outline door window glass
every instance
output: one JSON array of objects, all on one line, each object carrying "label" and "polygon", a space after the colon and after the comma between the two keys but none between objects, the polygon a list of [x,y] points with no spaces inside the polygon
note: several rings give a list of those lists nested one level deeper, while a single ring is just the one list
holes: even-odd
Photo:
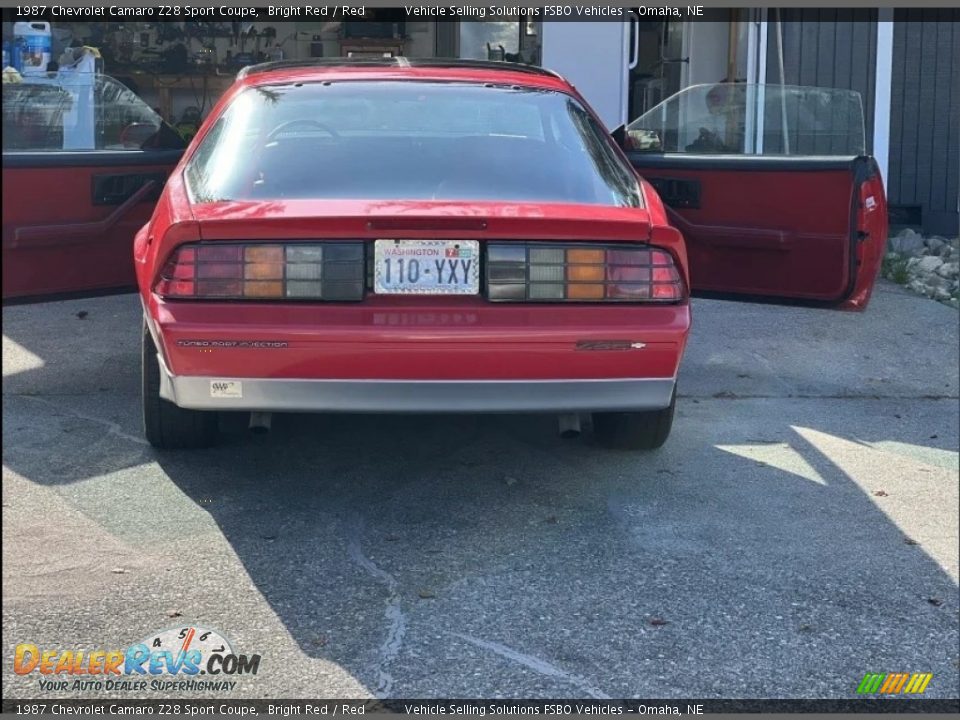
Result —
[{"label": "door window glass", "polygon": [[3,151],[46,151],[139,150],[149,147],[171,147],[168,137],[158,141],[164,127],[160,118],[149,106],[127,87],[110,77],[88,73],[64,73],[25,77],[22,82],[3,84],[2,110],[3,126]]},{"label": "door window glass", "polygon": [[627,127],[632,150],[677,153],[812,156],[857,156],[865,153],[865,135],[862,102],[859,93],[849,90],[811,87],[730,83],[718,83],[691,86],[672,96],[639,117]]}]

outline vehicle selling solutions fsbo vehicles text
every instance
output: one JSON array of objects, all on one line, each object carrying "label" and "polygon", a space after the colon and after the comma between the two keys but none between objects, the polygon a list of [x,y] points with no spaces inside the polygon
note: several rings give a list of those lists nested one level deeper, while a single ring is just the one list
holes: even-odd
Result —
[{"label": "vehicle selling solutions fsbo vehicles text", "polygon": [[[531,19],[584,18],[620,18],[626,15],[626,8],[609,6],[547,5],[542,7],[449,5],[444,6],[405,5],[404,10],[410,16],[416,18],[429,18],[445,17],[449,18],[466,17],[476,18],[525,16]],[[641,6],[631,9],[640,16],[663,16],[684,17],[684,9],[680,7]],[[686,6],[685,11],[686,16],[703,16],[703,6]]]},{"label": "vehicle selling solutions fsbo vehicles text", "polygon": [[539,7],[507,6],[483,6],[459,5],[437,6],[407,5],[403,8],[409,16],[417,18],[432,17],[445,17],[449,18],[468,17],[483,19],[490,17],[506,17],[525,16],[531,19],[544,18],[577,17],[608,17],[613,18],[625,16],[625,9],[617,7],[592,7],[564,5],[558,5]]}]

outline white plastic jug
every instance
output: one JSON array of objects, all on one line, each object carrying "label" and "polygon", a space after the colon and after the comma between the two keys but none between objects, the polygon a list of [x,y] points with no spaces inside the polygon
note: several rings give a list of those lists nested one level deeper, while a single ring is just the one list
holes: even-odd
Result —
[{"label": "white plastic jug", "polygon": [[45,72],[51,59],[52,43],[52,33],[50,23],[38,21],[27,21],[14,23],[14,45],[15,51],[20,53],[20,72],[24,74],[30,73]]}]

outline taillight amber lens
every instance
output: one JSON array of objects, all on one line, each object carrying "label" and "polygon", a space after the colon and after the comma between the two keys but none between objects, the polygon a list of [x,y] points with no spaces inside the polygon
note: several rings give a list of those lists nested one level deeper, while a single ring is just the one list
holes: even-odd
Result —
[{"label": "taillight amber lens", "polygon": [[671,254],[663,249],[648,247],[596,246],[512,242],[487,244],[487,289],[489,299],[495,301],[570,302],[677,302],[687,297],[684,284]]},{"label": "taillight amber lens", "polygon": [[285,243],[263,244],[225,243],[184,245],[176,250],[164,267],[155,288],[157,294],[170,299],[243,299],[266,300],[292,299],[303,300],[360,301],[364,294],[364,246],[361,242],[345,243]]}]

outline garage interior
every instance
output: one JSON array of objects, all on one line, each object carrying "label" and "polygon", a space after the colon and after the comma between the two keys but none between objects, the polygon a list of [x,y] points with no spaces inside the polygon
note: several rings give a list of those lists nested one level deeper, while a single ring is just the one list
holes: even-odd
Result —
[{"label": "garage interior", "polygon": [[[124,83],[188,139],[243,66],[267,61],[332,57],[377,57],[390,56],[466,58],[539,64],[540,60],[540,21],[443,22],[409,20],[402,9],[367,9],[364,20],[311,22],[282,20],[250,22],[49,22],[50,56],[56,67],[66,67],[65,50],[86,46],[98,50],[97,70]],[[13,22],[3,22],[4,68],[17,48]]]}]

